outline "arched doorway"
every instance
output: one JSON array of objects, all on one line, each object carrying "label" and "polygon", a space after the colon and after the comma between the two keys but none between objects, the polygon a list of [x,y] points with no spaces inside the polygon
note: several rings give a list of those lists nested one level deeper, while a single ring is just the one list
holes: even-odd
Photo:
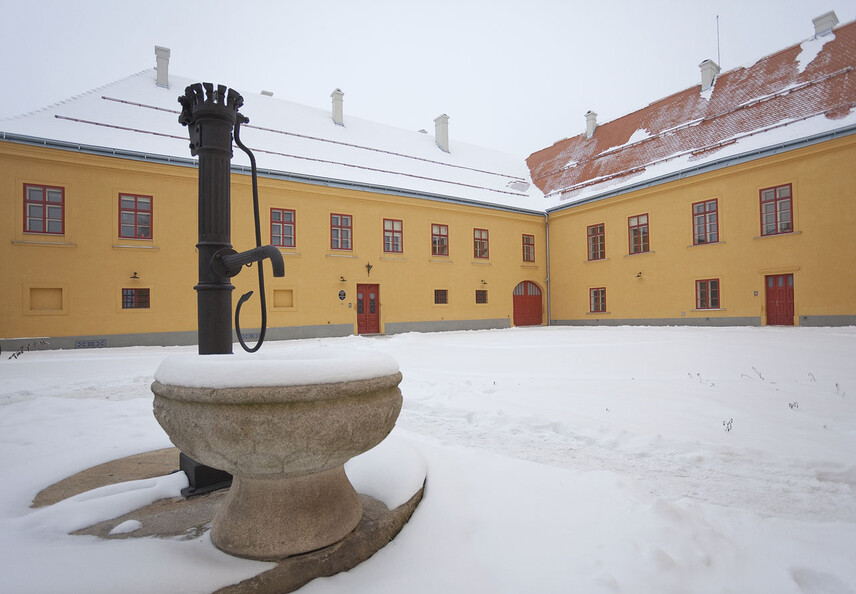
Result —
[{"label": "arched doorway", "polygon": [[513,322],[514,326],[521,326],[542,325],[542,296],[541,289],[534,283],[530,281],[522,281],[514,288],[513,295]]}]

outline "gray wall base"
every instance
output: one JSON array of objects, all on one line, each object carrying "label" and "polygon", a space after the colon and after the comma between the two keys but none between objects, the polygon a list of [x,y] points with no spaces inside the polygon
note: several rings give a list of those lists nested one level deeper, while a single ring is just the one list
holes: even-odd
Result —
[{"label": "gray wall base", "polygon": [[[7,358],[19,351],[94,348],[109,348],[139,346],[184,346],[197,344],[197,331],[183,332],[123,334],[107,335],[0,339],[0,358]],[[756,317],[713,317],[707,318],[598,319],[552,320],[551,325],[558,326],[761,326],[761,319]],[[512,325],[507,317],[498,319],[427,321],[421,322],[394,322],[385,324],[386,335],[410,332],[430,332],[508,328]],[[312,338],[341,337],[354,334],[353,324],[330,324],[305,326],[268,328],[265,340],[286,340]],[[807,327],[829,327],[856,326],[856,315],[820,315],[816,316],[800,316],[799,325]],[[248,346],[253,346],[258,338],[258,328],[243,332]]]},{"label": "gray wall base", "polygon": [[[0,357],[8,357],[19,351],[96,348],[109,348],[139,346],[181,346],[194,345],[198,343],[196,331],[179,332],[120,334],[110,334],[86,336],[44,337],[28,338],[0,339]],[[306,338],[347,336],[353,334],[353,324],[331,324],[326,325],[268,328],[265,340],[282,340]],[[245,342],[250,346],[254,346],[258,339],[259,329],[250,329],[243,332]],[[233,332],[233,338],[236,343],[238,338]]]},{"label": "gray wall base", "polygon": [[598,319],[552,320],[550,325],[565,326],[761,326],[761,319],[756,317],[709,317],[685,318],[620,319]]},{"label": "gray wall base", "polygon": [[2,349],[2,357],[7,357],[20,350],[45,350],[124,347],[137,346],[180,346],[197,344],[197,331],[187,331],[185,332],[114,334],[30,338],[0,339],[0,349]]},{"label": "gray wall base", "polygon": [[386,323],[384,328],[386,334],[394,334],[410,332],[430,332],[464,330],[476,330],[506,328],[511,326],[509,318],[500,318],[498,319],[464,320],[450,320],[434,321],[412,322],[395,322]]},{"label": "gray wall base", "polygon": [[856,315],[819,315],[817,316],[800,316],[799,320],[800,326],[813,327],[846,326],[851,326],[856,325]]}]

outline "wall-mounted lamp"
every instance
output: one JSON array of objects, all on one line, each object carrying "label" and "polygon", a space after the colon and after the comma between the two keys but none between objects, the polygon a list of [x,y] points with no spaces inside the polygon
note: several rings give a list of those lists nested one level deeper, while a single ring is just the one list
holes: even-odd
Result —
[{"label": "wall-mounted lamp", "polygon": [[637,277],[637,279],[642,277],[642,272],[638,272],[635,277],[636,279]]},{"label": "wall-mounted lamp", "polygon": [[132,277],[131,275],[130,279],[139,280],[140,278],[137,272],[133,272]]},{"label": "wall-mounted lamp", "polygon": [[369,263],[367,263],[366,266],[367,271],[367,275],[370,276],[371,269],[374,267]]},{"label": "wall-mounted lamp", "polygon": [[346,279],[342,276],[340,276],[340,282],[346,282]]},{"label": "wall-mounted lamp", "polygon": [[487,285],[487,282],[485,280],[481,280],[481,284],[483,285]]}]

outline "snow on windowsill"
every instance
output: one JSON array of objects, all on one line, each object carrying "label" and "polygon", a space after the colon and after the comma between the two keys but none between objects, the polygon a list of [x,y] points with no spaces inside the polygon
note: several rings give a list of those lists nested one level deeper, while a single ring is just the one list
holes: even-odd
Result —
[{"label": "snow on windowsill", "polygon": [[155,245],[142,245],[120,244],[114,244],[111,246],[115,249],[133,249],[156,250],[160,250],[159,246]]},{"label": "snow on windowsill", "polygon": [[718,241],[714,242],[705,242],[694,244],[688,245],[687,248],[701,247],[704,246],[723,245],[727,242],[724,241]]},{"label": "snow on windowsill", "polygon": [[45,246],[68,247],[77,247],[77,243],[67,242],[39,241],[26,240],[12,240],[11,243],[15,245],[34,245]]},{"label": "snow on windowsill", "polygon": [[752,237],[756,240],[761,239],[766,239],[778,237],[784,237],[796,235],[801,235],[803,231],[799,230],[795,230],[797,231],[793,231],[778,233],[770,234]]}]

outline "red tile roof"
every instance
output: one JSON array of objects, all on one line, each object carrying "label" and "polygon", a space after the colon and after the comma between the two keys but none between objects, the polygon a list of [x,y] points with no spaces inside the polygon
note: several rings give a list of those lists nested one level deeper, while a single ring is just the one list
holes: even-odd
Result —
[{"label": "red tile roof", "polygon": [[[703,160],[715,159],[718,152],[748,137],[790,127],[797,134],[797,123],[816,116],[826,117],[825,125],[852,115],[856,103],[856,21],[839,27],[830,34],[812,39],[770,55],[747,67],[742,67],[720,74],[711,89],[702,92],[700,84],[655,102],[639,110],[597,127],[592,137],[587,139],[585,133],[559,142],[533,154],[527,159],[534,183],[557,204],[570,203],[612,190],[622,181],[638,177],[648,169],[673,161],[675,170],[685,169]],[[770,134],[780,140],[783,134]]]}]

